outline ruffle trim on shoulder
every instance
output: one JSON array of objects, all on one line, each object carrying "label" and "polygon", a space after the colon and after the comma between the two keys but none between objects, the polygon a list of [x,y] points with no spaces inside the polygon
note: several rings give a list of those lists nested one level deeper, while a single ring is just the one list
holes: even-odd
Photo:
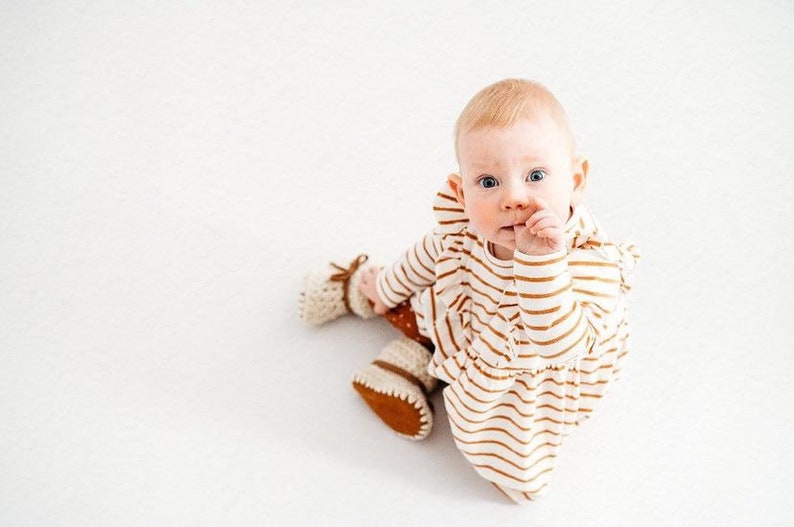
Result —
[{"label": "ruffle trim on shoulder", "polygon": [[569,251],[580,248],[596,250],[611,261],[617,261],[620,269],[621,287],[623,292],[631,291],[631,276],[641,257],[639,249],[629,240],[619,244],[610,240],[607,234],[586,206],[580,203],[575,207],[571,216],[566,224],[566,234],[569,244]]},{"label": "ruffle trim on shoulder", "polygon": [[572,213],[565,226],[565,234],[568,241],[568,246],[569,250],[587,246],[600,246],[607,238],[605,232],[590,211],[584,204],[580,203],[575,206]]},{"label": "ruffle trim on shoulder", "polygon": [[470,358],[465,354],[471,343],[470,328],[470,299],[465,289],[467,261],[476,238],[469,230],[469,221],[448,182],[446,181],[435,197],[433,208],[438,225],[436,229],[442,236],[442,248],[435,266],[436,281],[431,290],[424,291],[423,295],[431,295],[435,298],[422,298],[422,304],[425,308],[425,316],[437,330],[431,334],[437,349],[430,366],[432,373],[446,382],[452,382],[466,366]]},{"label": "ruffle trim on shoulder", "polygon": [[465,214],[463,209],[454,196],[454,192],[448,182],[446,181],[435,197],[433,209],[438,223],[437,229],[442,235],[442,250],[436,263],[436,278],[435,293],[448,310],[460,311],[464,297],[462,283],[465,278],[466,259],[471,252],[471,246],[474,240],[468,233],[469,221]]},{"label": "ruffle trim on shoulder", "polygon": [[466,228],[469,222],[462,207],[455,196],[453,190],[446,180],[444,184],[438,192],[434,200],[433,209],[439,228],[444,233],[457,233]]}]

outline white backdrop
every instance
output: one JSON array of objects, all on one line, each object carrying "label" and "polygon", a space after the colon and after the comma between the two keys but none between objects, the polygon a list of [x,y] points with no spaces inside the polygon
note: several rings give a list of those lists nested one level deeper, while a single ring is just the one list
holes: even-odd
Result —
[{"label": "white backdrop", "polygon": [[[289,6],[290,2],[3,2],[0,6],[0,524],[5,525],[627,525],[785,525],[792,521],[792,345],[784,325],[792,318],[793,167],[794,9],[790,2],[441,2],[408,4],[346,1]],[[549,495],[530,507],[514,507],[472,471],[453,446],[439,397],[439,424],[425,443],[400,440],[372,416],[349,385],[351,372],[370,361],[394,334],[385,323],[344,320],[316,330],[300,326],[296,302],[303,272],[331,259],[342,260],[363,251],[388,262],[432,226],[431,196],[454,166],[451,126],[474,92],[503,77],[537,78],[555,92],[571,116],[581,150],[592,162],[586,200],[616,239],[632,238],[643,251],[632,300],[633,350],[622,377],[592,419],[566,442]]]}]

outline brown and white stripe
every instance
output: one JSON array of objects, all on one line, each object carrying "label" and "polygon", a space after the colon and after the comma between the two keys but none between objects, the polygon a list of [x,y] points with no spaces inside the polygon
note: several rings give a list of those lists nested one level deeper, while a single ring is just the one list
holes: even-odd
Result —
[{"label": "brown and white stripe", "polygon": [[440,225],[409,249],[398,261],[380,273],[378,284],[382,299],[392,306],[410,298],[420,331],[434,342],[436,350],[429,366],[430,373],[449,384],[443,394],[455,444],[481,475],[497,485],[513,498],[522,497],[528,501],[543,494],[549,483],[560,444],[593,410],[617,378],[628,349],[629,334],[625,302],[629,275],[640,255],[633,246],[611,243],[585,206],[578,206],[566,226],[568,249],[544,256],[529,256],[517,252],[512,261],[499,261],[487,250],[487,243],[470,229],[465,216],[447,188],[438,194],[434,208]]}]

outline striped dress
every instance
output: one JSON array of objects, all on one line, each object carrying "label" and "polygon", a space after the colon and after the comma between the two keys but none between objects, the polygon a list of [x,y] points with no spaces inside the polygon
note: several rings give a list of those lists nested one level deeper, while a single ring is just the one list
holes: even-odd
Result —
[{"label": "striped dress", "polygon": [[479,473],[519,503],[545,494],[562,440],[590,414],[618,376],[627,353],[629,335],[625,299],[630,287],[627,279],[640,255],[632,244],[613,244],[584,205],[577,206],[566,225],[567,249],[537,257],[516,252],[512,261],[497,260],[488,249],[488,243],[473,230],[447,185],[437,195],[434,208],[439,225],[402,255],[395,263],[381,271],[377,281],[379,295],[391,308],[409,298],[421,333],[431,339],[436,349],[427,370],[449,385],[442,392],[456,446]]}]

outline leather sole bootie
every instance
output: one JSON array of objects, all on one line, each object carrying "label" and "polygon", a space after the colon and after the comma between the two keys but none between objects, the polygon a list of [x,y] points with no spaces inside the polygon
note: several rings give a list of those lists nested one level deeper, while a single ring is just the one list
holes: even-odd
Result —
[{"label": "leather sole bootie", "polygon": [[311,326],[319,325],[330,321],[350,312],[362,318],[370,318],[376,316],[368,299],[357,289],[364,271],[373,266],[367,263],[368,257],[362,254],[352,261],[347,268],[331,263],[320,269],[311,272],[305,275],[299,301],[299,314],[304,323]]},{"label": "leather sole bootie", "polygon": [[355,372],[352,382],[354,388],[379,418],[399,435],[410,440],[422,440],[431,432],[433,421],[433,408],[427,397],[438,381],[426,371],[432,355],[425,347],[410,339],[403,337],[388,344],[373,363]]}]

